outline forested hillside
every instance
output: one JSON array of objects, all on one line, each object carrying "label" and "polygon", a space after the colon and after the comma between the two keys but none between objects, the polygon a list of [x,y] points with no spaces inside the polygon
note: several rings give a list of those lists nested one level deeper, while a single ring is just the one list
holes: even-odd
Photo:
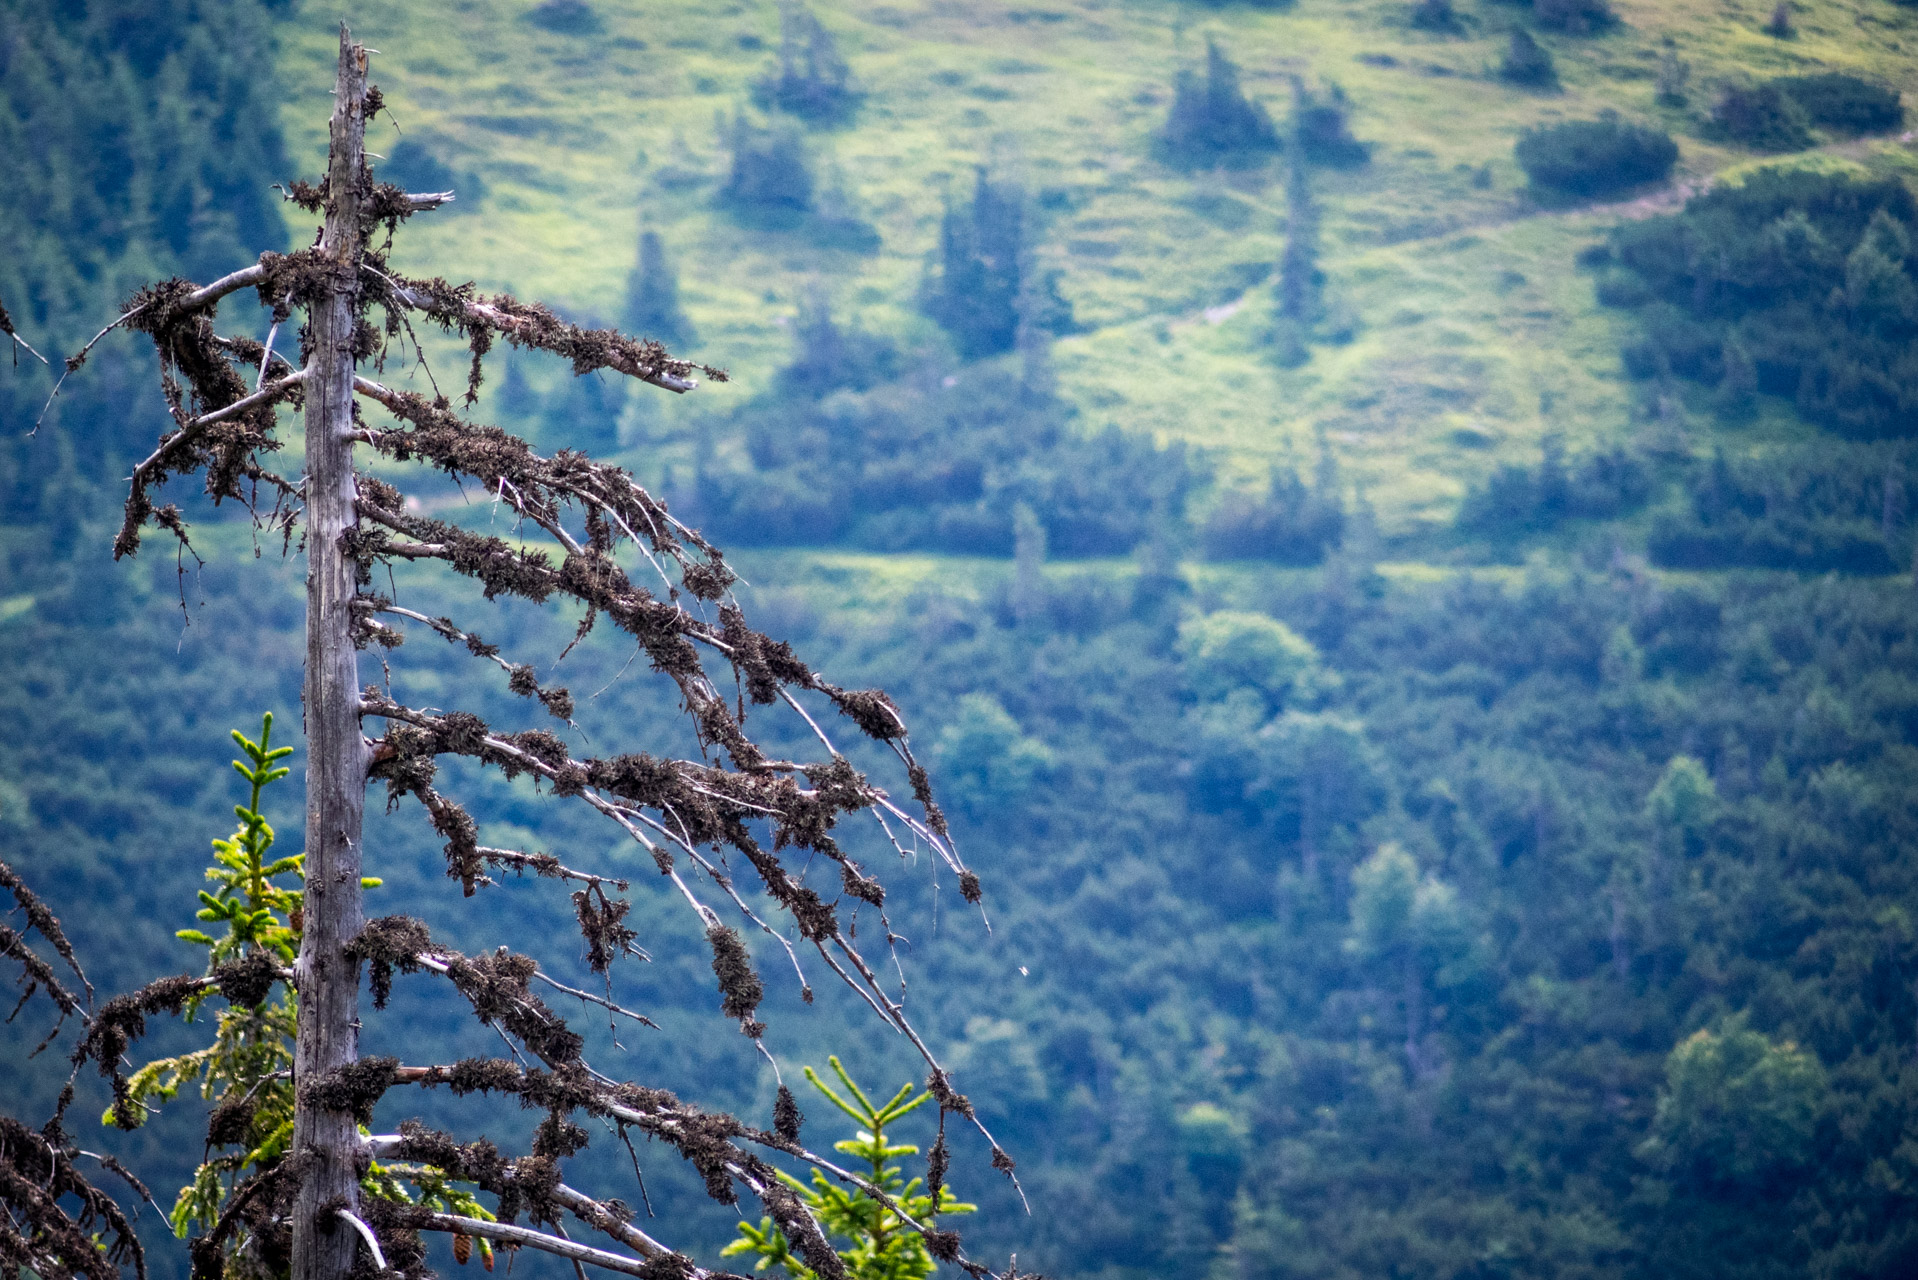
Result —
[{"label": "forested hillside", "polygon": [[[924,864],[898,869],[888,913],[921,1022],[1021,1168],[1031,1216],[977,1148],[955,1145],[969,1251],[1064,1277],[1902,1277],[1918,1270],[1918,259],[1918,213],[1901,91],[1918,62],[1918,10],[1883,0],[1794,5],[1478,0],[818,5],[426,0],[357,15],[395,124],[375,145],[392,180],[461,196],[407,227],[406,270],[479,274],[730,367],[734,383],[646,397],[519,351],[500,359],[476,409],[554,448],[610,451],[737,556],[747,609],[840,683],[884,685],[906,711],[986,894],[989,935]],[[30,434],[55,378],[23,352],[0,379],[0,853],[58,902],[103,991],[185,968],[200,867],[232,821],[229,729],[298,711],[300,551],[182,493],[205,565],[157,547],[113,565],[120,478],[167,422],[144,351],[108,338]],[[0,302],[56,366],[147,279],[210,276],[311,234],[272,188],[317,168],[336,13],[304,4],[88,5],[80,16],[2,0],[0,130],[15,164],[0,199]],[[647,865],[521,783],[472,778],[489,836],[633,875],[631,925],[652,955],[630,994],[669,1034],[621,1038],[632,1071],[767,1123],[775,1086],[747,1040],[690,1035],[715,1003],[705,954],[673,929]],[[599,637],[564,655],[578,618],[504,607],[486,638],[572,687],[586,738],[666,722],[665,697]],[[896,1087],[915,1065],[823,985],[817,1007],[768,959],[767,1044],[788,1068],[838,1053],[861,1078]],[[374,912],[460,893],[417,812],[369,825]],[[651,1206],[712,1264],[737,1222],[665,1148],[639,1148]],[[131,1135],[84,1136],[130,1156],[166,1204],[199,1157],[196,1125],[174,1113]],[[472,939],[570,937],[566,905],[513,880],[484,890]],[[462,649],[416,641],[400,693],[423,705],[489,681]],[[402,983],[400,1015],[452,1057],[476,1051],[465,1012]],[[428,332],[381,376],[420,390],[461,381],[464,353]],[[0,1108],[34,1115],[65,1077],[56,1055],[0,1086]],[[458,1114],[459,1102],[432,1094],[383,1102],[378,1124]],[[504,516],[448,487],[433,514],[505,534]],[[497,724],[548,723],[499,679],[482,710]],[[603,1190],[639,1202],[625,1150],[606,1142]],[[158,1273],[185,1276],[186,1257],[149,1218]],[[426,615],[445,604],[404,574],[389,589]],[[562,940],[541,961],[588,979],[586,958]],[[299,797],[268,815],[296,843]]]}]

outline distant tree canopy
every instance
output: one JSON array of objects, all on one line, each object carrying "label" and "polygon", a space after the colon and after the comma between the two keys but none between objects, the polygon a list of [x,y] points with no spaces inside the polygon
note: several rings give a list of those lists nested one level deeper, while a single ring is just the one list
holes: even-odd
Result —
[{"label": "distant tree canopy", "polygon": [[1774,83],[1801,106],[1815,125],[1836,132],[1859,134],[1893,130],[1904,125],[1905,113],[1899,93],[1892,89],[1840,71],[1780,78]]},{"label": "distant tree canopy", "polygon": [[1630,124],[1609,113],[1596,120],[1568,122],[1529,129],[1515,146],[1516,159],[1535,187],[1549,191],[1588,197],[1608,194],[1667,177],[1676,162],[1679,150],[1668,134],[1651,126]]},{"label": "distant tree canopy", "polygon": [[1685,486],[1685,506],[1657,515],[1647,545],[1654,564],[1679,569],[1763,568],[1815,573],[1838,572],[1874,575],[1893,573],[1911,563],[1912,534],[1905,517],[1918,508],[1918,457],[1909,444],[1839,445],[1795,448],[1758,461],[1728,459],[1722,452],[1696,465]]},{"label": "distant tree canopy", "polygon": [[[8,252],[0,280],[17,320],[41,326],[49,306],[71,305],[72,282],[52,279],[53,273],[92,272],[149,238],[189,273],[287,244],[273,181],[286,177],[286,161],[277,119],[267,7],[248,0],[164,1],[104,0],[66,14],[34,5],[8,5],[6,73],[0,80],[0,144],[10,158],[8,182],[0,185],[0,218],[13,234],[40,240],[40,245]],[[177,101],[178,85],[191,80],[199,94],[188,102]]]},{"label": "distant tree canopy", "polygon": [[829,125],[845,121],[856,107],[860,96],[852,81],[850,67],[839,51],[836,40],[810,9],[794,0],[783,0],[780,15],[780,45],[775,66],[753,85],[754,100],[763,108],[782,110],[815,122]]},{"label": "distant tree canopy", "polygon": [[[1159,449],[1147,438],[1113,429],[1088,434],[1058,401],[1033,402],[1014,375],[984,368],[960,374],[954,386],[932,389],[895,383],[817,400],[782,395],[753,402],[736,415],[748,465],[710,465],[699,474],[688,508],[701,527],[748,545],[843,545],[882,551],[926,550],[1003,556],[1013,552],[1014,513],[1022,504],[1040,513],[1051,552],[1066,556],[1123,554],[1148,538],[1156,511],[1176,520],[1199,477],[1179,448]],[[816,371],[796,365],[780,377],[781,386],[818,387]]]},{"label": "distant tree canopy", "polygon": [[1247,98],[1239,84],[1239,68],[1227,58],[1216,42],[1208,41],[1204,75],[1182,70],[1176,79],[1173,105],[1158,139],[1159,154],[1171,165],[1188,169],[1218,166],[1237,167],[1255,164],[1281,147],[1279,136],[1264,106]]},{"label": "distant tree canopy", "polygon": [[1918,434],[1918,282],[1910,255],[1918,205],[1899,179],[1769,168],[1692,198],[1681,213],[1623,225],[1611,235],[1600,299],[1636,312],[1641,334],[1625,350],[1626,367],[1639,378],[1672,374],[1716,387],[1748,364],[1756,392],[1792,397],[1806,417],[1844,435],[1865,438]]},{"label": "distant tree canopy", "polygon": [[1569,519],[1613,519],[1642,507],[1654,493],[1652,471],[1644,460],[1620,448],[1595,454],[1569,463],[1560,436],[1546,436],[1537,468],[1504,464],[1482,485],[1471,488],[1460,507],[1456,523],[1462,530],[1504,539],[1553,528]]},{"label": "distant tree canopy", "polygon": [[[265,251],[288,247],[274,183],[290,177],[278,122],[279,85],[272,49],[273,5],[255,0],[102,0],[82,6],[56,6],[16,0],[0,6],[0,153],[7,157],[0,207],[7,248],[0,256],[0,293],[16,324],[45,353],[75,348],[99,327],[97,318],[150,273],[178,273],[206,280]],[[105,457],[104,471],[119,476],[148,450],[166,409],[155,397],[128,397],[125,382],[148,358],[129,349],[96,355],[96,378],[71,386],[37,439],[23,434],[38,416],[47,388],[31,378],[0,378],[0,420],[16,425],[0,433],[0,506],[14,519],[33,519],[59,467],[66,422],[87,423],[83,455]]]}]

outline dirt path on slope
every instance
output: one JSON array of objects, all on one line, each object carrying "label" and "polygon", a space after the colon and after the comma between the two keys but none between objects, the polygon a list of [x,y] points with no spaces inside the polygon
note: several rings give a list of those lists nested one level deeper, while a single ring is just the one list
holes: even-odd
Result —
[{"label": "dirt path on slope", "polygon": [[[1692,197],[1708,191],[1724,170],[1748,161],[1741,160],[1708,173],[1687,175],[1628,200],[1605,203],[1586,203],[1557,207],[1542,207],[1515,200],[1504,212],[1457,224],[1441,233],[1389,242],[1378,247],[1401,247],[1435,243],[1466,233],[1538,219],[1583,217],[1637,221],[1680,210]],[[1250,290],[1235,298],[1170,322],[1174,328],[1200,323],[1217,326],[1244,309]],[[1846,159],[1859,159],[1874,145],[1885,140],[1881,135],[1822,145],[1786,155],[1793,156],[1825,155]],[[1908,147],[1918,138],[1918,131],[1907,131],[1895,140]]]}]

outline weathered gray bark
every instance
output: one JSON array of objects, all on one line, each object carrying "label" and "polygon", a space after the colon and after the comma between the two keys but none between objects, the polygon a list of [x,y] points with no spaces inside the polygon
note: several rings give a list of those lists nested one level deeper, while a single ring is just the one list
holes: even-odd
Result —
[{"label": "weathered gray bark", "polygon": [[[342,536],[357,524],[350,438],[354,364],[352,345],[362,239],[360,221],[367,55],[342,25],[336,100],[331,119],[327,206],[321,249],[331,265],[330,288],[309,308],[310,366],[305,405],[305,525],[308,572],[307,652],[304,693],[308,754],[304,923],[298,966],[299,1007],[296,1078],[302,1085],[357,1059],[358,966],[344,952],[363,924],[360,876],[366,761],[359,720],[357,666],[351,631],[352,569],[341,548]],[[302,1088],[295,1119],[294,1150],[314,1160],[303,1179],[293,1215],[293,1280],[342,1280],[354,1263],[360,1239],[336,1211],[357,1209],[357,1129],[351,1113],[314,1108]]]}]

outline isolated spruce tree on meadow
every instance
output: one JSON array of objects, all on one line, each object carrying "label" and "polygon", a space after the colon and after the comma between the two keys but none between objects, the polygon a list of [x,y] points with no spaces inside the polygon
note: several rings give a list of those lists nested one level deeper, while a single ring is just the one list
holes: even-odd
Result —
[{"label": "isolated spruce tree on meadow", "polygon": [[[1275,296],[1274,321],[1270,336],[1273,358],[1282,368],[1300,367],[1310,359],[1309,339],[1322,310],[1323,273],[1319,265],[1319,211],[1313,194],[1307,156],[1296,136],[1287,159],[1286,208],[1286,244],[1280,261]],[[1306,116],[1302,106],[1308,97],[1303,82],[1294,82],[1296,108],[1293,115],[1295,129]]]},{"label": "isolated spruce tree on meadow", "polygon": [[1350,129],[1351,102],[1339,84],[1331,84],[1321,92],[1312,91],[1296,78],[1293,87],[1294,104],[1291,125],[1291,141],[1297,156],[1307,163],[1327,168],[1349,169],[1362,167],[1370,161],[1370,146],[1354,137]]},{"label": "isolated spruce tree on meadow", "polygon": [[852,82],[850,67],[839,51],[834,37],[810,9],[794,0],[783,0],[780,12],[781,39],[776,67],[754,84],[754,99],[762,108],[782,110],[819,124],[837,124],[851,115],[861,95]]},{"label": "isolated spruce tree on meadow", "polygon": [[1524,27],[1517,27],[1511,32],[1506,49],[1498,69],[1499,76],[1507,82],[1537,89],[1557,89],[1559,82],[1554,62],[1549,52]]},{"label": "isolated spruce tree on meadow", "polygon": [[727,182],[719,193],[720,203],[746,224],[768,227],[794,227],[813,209],[816,184],[805,145],[795,127],[776,123],[766,127],[749,121],[744,112],[738,112],[722,131],[732,156]]},{"label": "isolated spruce tree on meadow", "polygon": [[948,202],[941,223],[937,274],[926,282],[923,309],[952,336],[963,358],[970,360],[1011,351],[1017,340],[1025,242],[1024,194],[1016,185],[994,181],[983,167],[977,171],[973,198],[967,206]]},{"label": "isolated spruce tree on meadow", "polygon": [[[938,1222],[950,1116],[977,1128],[1008,1177],[1013,1168],[858,946],[841,914],[866,909],[890,947],[884,889],[839,841],[842,819],[869,815],[892,847],[921,846],[979,903],[980,880],[961,862],[897,708],[882,691],[842,689],[745,621],[723,555],[619,469],[569,449],[547,456],[502,429],[469,421],[447,399],[388,388],[361,371],[416,319],[460,335],[471,349],[470,407],[494,342],[561,355],[578,375],[616,374],[678,394],[725,373],[673,357],[657,342],[570,324],[541,305],[401,273],[387,256],[400,223],[452,200],[452,192],[413,194],[377,181],[364,148],[365,127],[384,103],[367,78],[368,53],[342,27],[327,169],[322,183],[292,183],[288,197],[325,221],[311,248],[261,259],[205,285],[174,279],[148,287],[67,366],[71,373],[113,328],[128,327],[154,340],[175,425],[132,473],[115,557],[135,555],[149,526],[187,543],[182,513],[152,492],[170,478],[201,473],[211,498],[238,502],[303,546],[307,558],[306,827],[297,901],[253,881],[293,865],[251,866],[270,842],[249,820],[222,854],[263,903],[226,916],[254,931],[208,942],[232,951],[207,974],[167,978],[97,1006],[73,993],[17,931],[0,924],[0,952],[85,1029],[74,1065],[93,1064],[114,1086],[116,1123],[138,1123],[124,1057],[150,1018],[220,995],[236,1012],[296,990],[290,1143],[248,1158],[255,1171],[208,1202],[214,1226],[191,1244],[195,1280],[229,1274],[309,1280],[428,1275],[420,1235],[531,1249],[647,1280],[716,1276],[633,1224],[622,1204],[568,1187],[562,1163],[587,1143],[587,1117],[675,1147],[724,1204],[749,1194],[814,1276],[848,1277],[816,1215],[760,1152],[780,1154],[877,1203],[935,1259],[990,1276]],[[625,878],[568,865],[552,854],[484,845],[478,823],[438,776],[445,755],[537,780],[556,802],[588,806],[638,847],[709,943],[722,1011],[763,1051],[762,984],[739,928],[759,929],[801,973],[808,952],[924,1057],[941,1132],[928,1157],[928,1203],[912,1203],[801,1144],[798,1105],[782,1083],[770,1131],[594,1069],[582,1039],[541,997],[548,989],[634,1019],[614,998],[612,968],[634,949]],[[379,590],[399,564],[438,565],[496,595],[576,606],[582,636],[601,620],[630,636],[677,693],[697,743],[697,759],[642,752],[581,756],[552,730],[495,728],[466,710],[412,708],[360,680],[358,651],[397,649],[407,630],[426,631],[506,670],[508,688],[569,725],[573,699],[454,619],[415,613]],[[505,871],[568,881],[590,965],[608,983],[603,997],[555,983],[532,958],[501,949],[466,957],[408,915],[363,919],[362,834],[366,788],[383,782],[390,805],[414,800],[443,840],[448,872],[472,897]],[[0,1269],[103,1280],[143,1263],[125,1216],[77,1175],[58,1118],[37,1136],[8,1120],[0,1132]],[[362,976],[383,1008],[397,973],[447,982],[514,1055],[426,1065],[359,1056]],[[394,1088],[438,1086],[512,1096],[546,1116],[527,1155],[407,1123],[394,1135],[366,1134],[379,1099]],[[356,467],[355,450],[443,472],[496,498],[544,547],[475,533],[421,514],[396,484]],[[748,709],[785,704],[821,746],[816,760],[779,759],[747,735]],[[914,800],[899,802],[832,745],[839,730],[859,732],[896,760]],[[221,335],[213,323],[221,300],[251,288],[273,315],[265,341]],[[80,973],[57,923],[3,866],[0,876],[48,947]],[[295,479],[273,470],[284,405],[304,412],[304,473]],[[254,781],[253,818],[281,754],[263,735],[237,766]],[[792,926],[782,933],[745,896],[723,857],[743,862]],[[367,1185],[372,1160],[421,1190],[412,1200]],[[222,1108],[211,1118],[209,1148],[231,1144],[248,1126]],[[797,864],[813,861],[837,871],[838,887],[822,895]],[[495,1215],[457,1211],[477,1192],[498,1197]],[[566,1234],[564,1216],[605,1238],[590,1245]],[[305,316],[296,343],[281,337],[296,309]]]},{"label": "isolated spruce tree on meadow", "polygon": [[1264,156],[1280,149],[1280,139],[1264,107],[1246,97],[1239,85],[1239,69],[1214,41],[1208,41],[1204,77],[1182,70],[1176,79],[1173,105],[1158,139],[1158,150],[1166,162],[1180,168],[1239,167],[1258,164]]},{"label": "isolated spruce tree on meadow", "polygon": [[1416,0],[1411,9],[1409,20],[1414,27],[1424,30],[1443,33],[1457,33],[1463,31],[1463,27],[1452,0]]},{"label": "isolated spruce tree on meadow", "polygon": [[655,340],[663,344],[682,347],[691,346],[697,339],[696,331],[680,307],[677,274],[668,261],[663,241],[656,231],[648,229],[641,233],[636,267],[629,277],[625,303],[619,320],[628,332]]}]

